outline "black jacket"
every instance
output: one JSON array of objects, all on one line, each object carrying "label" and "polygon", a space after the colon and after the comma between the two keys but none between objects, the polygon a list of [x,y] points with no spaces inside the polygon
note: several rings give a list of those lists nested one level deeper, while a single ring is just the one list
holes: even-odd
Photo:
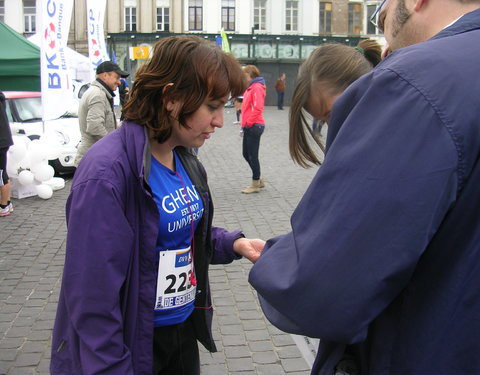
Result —
[{"label": "black jacket", "polygon": [[8,148],[13,145],[13,141],[8,119],[6,113],[6,106],[4,93],[0,91],[0,144],[0,148]]}]

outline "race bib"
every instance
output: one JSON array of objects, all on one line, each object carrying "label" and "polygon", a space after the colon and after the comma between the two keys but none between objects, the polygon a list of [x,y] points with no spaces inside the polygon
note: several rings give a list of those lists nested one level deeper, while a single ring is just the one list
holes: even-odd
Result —
[{"label": "race bib", "polygon": [[175,250],[167,250],[159,252],[159,263],[157,285],[155,306],[155,310],[162,310],[180,307],[185,305],[195,299],[196,291],[196,286],[192,285],[191,280],[194,279],[193,270],[192,256],[190,247],[185,249]]}]

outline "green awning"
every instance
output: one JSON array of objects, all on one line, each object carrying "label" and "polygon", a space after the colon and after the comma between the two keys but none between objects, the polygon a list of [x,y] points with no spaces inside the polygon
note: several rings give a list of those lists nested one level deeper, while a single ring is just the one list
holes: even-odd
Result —
[{"label": "green awning", "polygon": [[40,48],[12,29],[4,23],[0,21],[0,91],[41,91],[40,68]]}]

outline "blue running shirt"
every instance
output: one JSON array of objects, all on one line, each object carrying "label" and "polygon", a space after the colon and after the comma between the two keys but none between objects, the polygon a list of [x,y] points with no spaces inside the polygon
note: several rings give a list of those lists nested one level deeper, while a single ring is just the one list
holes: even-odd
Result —
[{"label": "blue running shirt", "polygon": [[193,264],[194,249],[190,248],[194,232],[203,214],[204,208],[200,195],[191,181],[175,151],[174,154],[176,173],[160,163],[152,156],[151,161],[151,168],[148,182],[152,190],[160,214],[159,233],[156,244],[158,276],[154,306],[154,323],[156,327],[176,324],[184,322],[193,313],[196,288],[191,281],[194,273]]}]

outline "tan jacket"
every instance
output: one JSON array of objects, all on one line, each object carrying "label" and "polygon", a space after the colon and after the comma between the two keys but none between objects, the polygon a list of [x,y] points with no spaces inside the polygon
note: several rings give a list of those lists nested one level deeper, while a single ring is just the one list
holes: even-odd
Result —
[{"label": "tan jacket", "polygon": [[85,92],[80,101],[78,113],[81,136],[81,141],[78,148],[75,160],[75,166],[77,166],[84,155],[93,144],[106,135],[116,129],[116,120],[110,102],[112,96],[108,90],[97,81],[93,81],[89,89]]}]

